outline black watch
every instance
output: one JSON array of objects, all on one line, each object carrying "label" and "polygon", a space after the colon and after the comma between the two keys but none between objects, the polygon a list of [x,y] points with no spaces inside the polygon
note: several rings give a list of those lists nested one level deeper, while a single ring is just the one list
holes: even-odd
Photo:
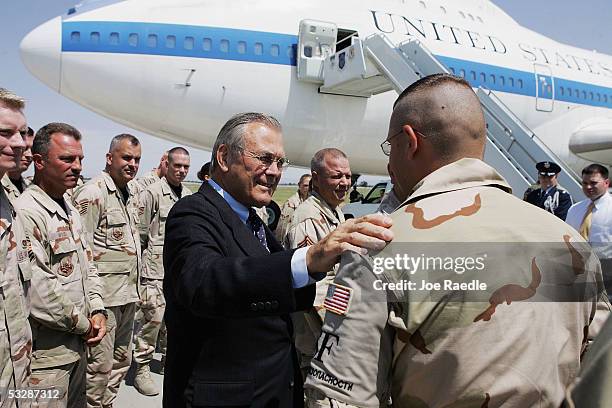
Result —
[{"label": "black watch", "polygon": [[92,317],[96,314],[103,314],[107,320],[108,318],[108,312],[104,309],[99,309],[91,312],[90,315]]}]

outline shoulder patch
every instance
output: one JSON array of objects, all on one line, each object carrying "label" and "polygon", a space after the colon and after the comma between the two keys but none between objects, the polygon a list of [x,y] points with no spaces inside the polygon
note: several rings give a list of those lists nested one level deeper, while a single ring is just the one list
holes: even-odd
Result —
[{"label": "shoulder patch", "polygon": [[85,215],[88,211],[89,204],[89,200],[87,198],[76,203],[76,207],[80,215]]},{"label": "shoulder patch", "polygon": [[349,311],[353,289],[334,283],[330,283],[328,287],[328,291],[323,303],[323,307],[330,312],[340,315],[347,315]]}]

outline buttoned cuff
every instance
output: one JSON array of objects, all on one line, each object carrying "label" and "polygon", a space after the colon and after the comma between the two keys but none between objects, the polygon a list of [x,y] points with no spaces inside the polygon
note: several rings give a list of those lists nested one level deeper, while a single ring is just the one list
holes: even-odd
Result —
[{"label": "buttoned cuff", "polygon": [[77,322],[72,331],[74,333],[79,335],[83,335],[87,333],[89,331],[90,327],[90,323],[88,318],[83,314],[79,312],[78,313],[78,317]]},{"label": "buttoned cuff", "polygon": [[90,309],[88,309],[92,311],[97,310],[101,310],[105,309],[104,303],[102,299],[98,296],[93,296],[95,297],[90,298]]},{"label": "buttoned cuff", "polygon": [[306,260],[306,254],[309,247],[305,247],[295,250],[291,259],[291,269],[293,280],[293,288],[300,288],[312,283],[308,272]]}]

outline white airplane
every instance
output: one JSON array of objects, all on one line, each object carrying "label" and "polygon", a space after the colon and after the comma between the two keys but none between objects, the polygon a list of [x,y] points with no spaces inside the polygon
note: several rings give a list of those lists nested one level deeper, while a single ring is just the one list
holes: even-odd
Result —
[{"label": "white airplane", "polygon": [[[114,121],[175,142],[210,150],[220,127],[235,112],[260,111],[275,115],[284,126],[286,152],[292,163],[307,167],[315,150],[333,145],[348,153],[354,173],[385,174],[387,160],[378,147],[385,136],[395,92],[385,92],[369,98],[319,93],[320,84],[300,77],[297,67],[345,47],[356,32],[360,39],[376,33],[384,33],[394,44],[415,37],[455,74],[465,77],[475,87],[483,86],[491,90],[566,164],[578,171],[589,161],[612,164],[612,57],[562,44],[526,29],[488,0],[378,0],[295,1],[259,0],[141,0],[119,1],[86,1],[31,31],[21,43],[21,56],[28,69],[45,84],[74,101]],[[310,30],[315,42],[298,45],[299,29]],[[304,19],[333,22],[337,26],[301,24]],[[336,43],[323,41],[330,31]]]}]

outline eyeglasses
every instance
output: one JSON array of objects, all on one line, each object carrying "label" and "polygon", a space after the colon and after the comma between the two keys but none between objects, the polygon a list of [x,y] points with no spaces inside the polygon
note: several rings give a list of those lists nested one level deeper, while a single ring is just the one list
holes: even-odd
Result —
[{"label": "eyeglasses", "polygon": [[[387,156],[389,156],[391,151],[391,147],[390,140],[392,139],[403,132],[403,126],[402,129],[388,138],[380,144],[381,149],[383,153]],[[425,138],[426,136],[422,133],[417,130],[413,127],[412,126],[412,130],[413,130],[415,134],[419,134],[421,137]]]},{"label": "eyeglasses", "polygon": [[270,168],[274,162],[276,163],[278,170],[282,171],[289,166],[289,160],[286,158],[277,158],[271,154],[265,154],[259,155],[255,153],[251,152],[247,150],[243,150],[243,154],[247,155],[258,160],[262,165],[266,169]]}]

